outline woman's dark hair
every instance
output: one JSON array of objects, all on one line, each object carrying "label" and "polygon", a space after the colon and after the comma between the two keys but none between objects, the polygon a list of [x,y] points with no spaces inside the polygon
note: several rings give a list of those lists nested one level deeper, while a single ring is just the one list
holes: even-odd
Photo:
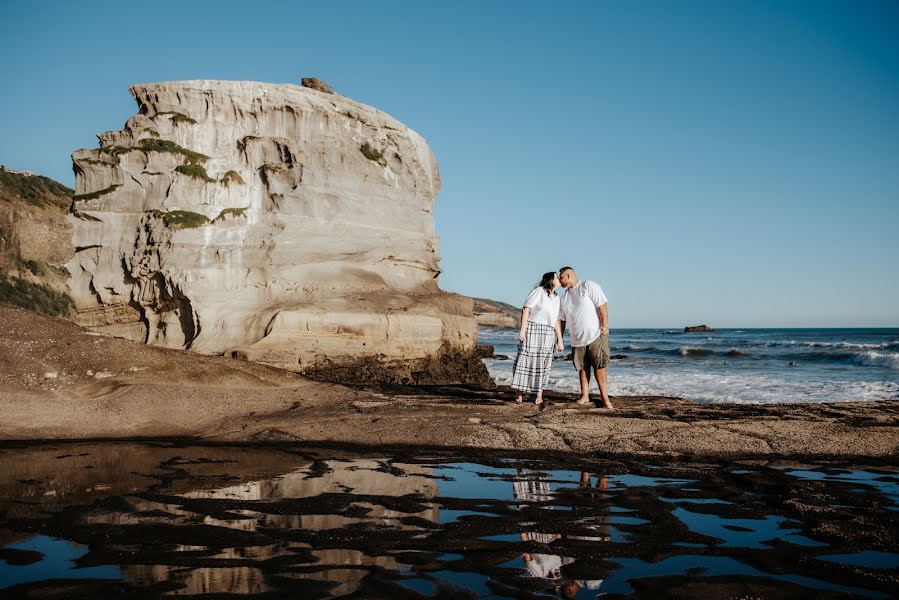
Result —
[{"label": "woman's dark hair", "polygon": [[543,274],[539,286],[545,290],[548,296],[551,296],[555,294],[553,284],[556,273],[554,272],[548,272]]}]

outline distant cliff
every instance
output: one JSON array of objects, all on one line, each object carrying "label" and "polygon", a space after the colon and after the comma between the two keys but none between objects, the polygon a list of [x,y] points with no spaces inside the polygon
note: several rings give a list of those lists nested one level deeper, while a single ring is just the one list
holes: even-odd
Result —
[{"label": "distant cliff", "polygon": [[74,191],[51,179],[25,171],[15,171],[0,167],[0,300],[50,314],[67,315],[71,304],[67,284],[68,274],[63,265],[72,257],[71,226],[66,217]]},{"label": "distant cliff", "polygon": [[474,304],[474,315],[479,326],[503,328],[517,328],[519,324],[520,313],[521,309],[506,303],[482,298],[473,298]]},{"label": "distant cliff", "polygon": [[[130,90],[140,108],[121,130],[99,134],[100,148],[73,152],[76,188],[71,218],[76,255],[69,263],[78,324],[150,344],[246,358],[297,371],[341,373],[344,378],[365,358],[365,377],[375,377],[376,366],[398,366],[392,380],[418,382],[459,378],[440,372],[447,356],[468,356],[474,349],[477,332],[470,299],[439,290],[438,244],[432,211],[440,185],[436,160],[423,137],[381,111],[336,94],[294,85],[231,81],[182,81],[132,85]],[[478,361],[472,377],[483,380],[487,375]]]}]

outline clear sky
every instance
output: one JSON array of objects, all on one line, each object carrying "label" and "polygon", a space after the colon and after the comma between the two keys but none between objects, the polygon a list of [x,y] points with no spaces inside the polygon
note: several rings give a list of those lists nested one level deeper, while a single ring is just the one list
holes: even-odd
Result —
[{"label": "clear sky", "polygon": [[127,90],[129,83],[200,78],[296,83],[301,76],[319,76],[341,93],[388,112],[425,136],[439,160],[443,185],[435,213],[441,244],[443,289],[521,304],[540,274],[570,263],[581,276],[601,282],[608,296],[612,327],[673,327],[702,322],[715,326],[898,326],[899,317],[899,1],[829,0],[512,2],[491,1],[339,2],[35,2],[3,2],[0,18],[0,162],[12,168],[31,169],[73,186],[70,153],[77,148],[97,146],[95,133],[119,128],[137,109]]}]

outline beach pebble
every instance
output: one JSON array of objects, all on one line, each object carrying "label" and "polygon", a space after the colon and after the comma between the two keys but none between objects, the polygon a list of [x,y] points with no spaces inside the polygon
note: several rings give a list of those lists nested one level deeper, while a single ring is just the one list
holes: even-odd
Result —
[{"label": "beach pebble", "polygon": [[45,379],[55,379],[59,376],[57,372],[46,372],[44,376]]},{"label": "beach pebble", "polygon": [[102,379],[112,377],[113,374],[109,372],[103,371],[101,371],[94,374],[94,378],[97,379]]}]

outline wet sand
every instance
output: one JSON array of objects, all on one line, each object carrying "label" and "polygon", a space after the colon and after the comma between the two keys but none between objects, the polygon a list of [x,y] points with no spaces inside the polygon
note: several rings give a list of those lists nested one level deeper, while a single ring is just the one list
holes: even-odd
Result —
[{"label": "wet sand", "polygon": [[720,458],[873,459],[893,464],[899,455],[899,401],[794,405],[703,405],[676,398],[650,397],[612,398],[618,410],[577,407],[572,395],[550,394],[542,411],[531,404],[515,405],[510,390],[455,387],[361,387],[318,382],[287,372],[248,362],[151,347],[90,332],[64,320],[47,317],[5,304],[0,307],[0,440],[120,440],[150,438],[176,438],[221,442],[262,443],[510,450],[630,458]]}]

